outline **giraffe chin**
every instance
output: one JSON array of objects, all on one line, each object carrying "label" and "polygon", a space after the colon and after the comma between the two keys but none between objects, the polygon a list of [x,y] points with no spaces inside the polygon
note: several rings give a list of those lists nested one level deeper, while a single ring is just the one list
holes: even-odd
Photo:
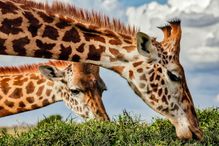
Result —
[{"label": "giraffe chin", "polygon": [[193,126],[195,125],[189,122],[188,121],[186,118],[181,118],[177,121],[179,122],[174,122],[173,124],[175,125],[176,129],[176,133],[178,138],[182,140],[189,140],[193,138],[198,140],[202,140],[203,136],[203,132],[198,128],[200,127]]}]

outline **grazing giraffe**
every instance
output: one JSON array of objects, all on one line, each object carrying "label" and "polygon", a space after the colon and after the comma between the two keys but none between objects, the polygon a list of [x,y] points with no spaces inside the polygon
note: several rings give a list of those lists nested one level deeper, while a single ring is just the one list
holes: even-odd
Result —
[{"label": "grazing giraffe", "polygon": [[107,17],[93,12],[92,13],[76,8],[73,6],[56,2],[51,5],[33,2],[25,0],[0,0],[0,8],[1,12],[0,21],[0,54],[10,55],[25,56],[43,58],[48,58],[78,62],[92,63],[114,71],[127,80],[131,87],[142,100],[154,110],[163,115],[175,126],[177,136],[181,139],[191,139],[193,135],[198,139],[202,139],[203,135],[199,125],[191,95],[187,86],[184,72],[179,60],[179,54],[181,34],[181,28],[179,20],[169,22],[171,31],[164,31],[165,39],[161,42],[159,42],[149,36],[130,27],[127,27],[117,20],[111,20]]},{"label": "grazing giraffe", "polygon": [[[6,116],[32,110],[37,109],[62,100],[76,113],[86,119],[89,118],[89,119],[94,118],[100,120],[110,120],[105,110],[101,97],[104,90],[106,90],[106,87],[103,81],[99,75],[99,67],[89,64],[74,63],[61,61],[51,61],[49,62],[22,66],[16,67],[0,67],[0,117]],[[40,70],[39,72],[38,67]]]}]

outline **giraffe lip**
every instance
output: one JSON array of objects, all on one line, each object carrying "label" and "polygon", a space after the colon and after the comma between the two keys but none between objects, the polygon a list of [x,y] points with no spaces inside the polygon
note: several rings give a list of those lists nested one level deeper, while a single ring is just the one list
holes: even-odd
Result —
[{"label": "giraffe lip", "polygon": [[202,140],[203,138],[203,132],[197,127],[198,128],[191,126],[189,126],[189,128],[192,134],[192,138],[196,139],[197,140]]}]

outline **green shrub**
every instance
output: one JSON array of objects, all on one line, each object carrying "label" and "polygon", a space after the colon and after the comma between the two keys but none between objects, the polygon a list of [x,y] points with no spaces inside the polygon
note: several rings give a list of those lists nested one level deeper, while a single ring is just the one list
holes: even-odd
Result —
[{"label": "green shrub", "polygon": [[14,145],[12,146],[27,145],[50,145],[65,146],[74,145],[93,146],[124,145],[134,145],[138,146],[147,145],[201,145],[219,145],[219,108],[209,108],[211,109],[198,110],[198,116],[200,121],[200,125],[204,133],[204,137],[203,141],[189,140],[191,141],[180,141],[176,136],[174,127],[170,123],[169,121],[161,119],[155,119],[151,125],[141,121],[139,118],[133,118],[126,111],[116,119],[111,122],[105,122],[92,120],[81,123],[77,123],[73,121],[62,121],[60,117],[59,118],[49,117],[38,123],[38,124],[35,128],[31,128],[28,132],[13,136],[5,133],[0,138],[0,146],[7,146]]}]

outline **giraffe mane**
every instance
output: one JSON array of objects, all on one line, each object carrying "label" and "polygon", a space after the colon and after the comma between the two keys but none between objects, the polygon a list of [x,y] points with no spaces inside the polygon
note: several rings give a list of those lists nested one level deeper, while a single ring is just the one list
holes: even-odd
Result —
[{"label": "giraffe mane", "polygon": [[112,19],[107,16],[102,14],[99,12],[85,10],[81,8],[78,8],[73,5],[69,4],[65,4],[61,2],[56,1],[51,4],[53,5],[48,4],[47,2],[45,3],[41,3],[28,0],[10,0],[12,1],[23,4],[27,7],[40,9],[45,11],[50,14],[57,14],[64,18],[65,16],[69,16],[68,17],[78,21],[79,22],[81,22],[91,24],[96,26],[110,29],[122,34],[126,34],[135,35],[138,30],[133,25],[133,27],[129,25],[127,26],[119,20],[114,18]]},{"label": "giraffe mane", "polygon": [[50,65],[55,66],[60,68],[64,68],[71,64],[71,62],[66,61],[62,61],[56,60],[58,61],[50,61],[43,63],[31,64],[29,65],[25,64],[27,65],[13,66],[0,66],[0,77],[1,75],[14,74],[25,73],[29,73],[38,72],[38,70],[39,66],[44,65]]}]

